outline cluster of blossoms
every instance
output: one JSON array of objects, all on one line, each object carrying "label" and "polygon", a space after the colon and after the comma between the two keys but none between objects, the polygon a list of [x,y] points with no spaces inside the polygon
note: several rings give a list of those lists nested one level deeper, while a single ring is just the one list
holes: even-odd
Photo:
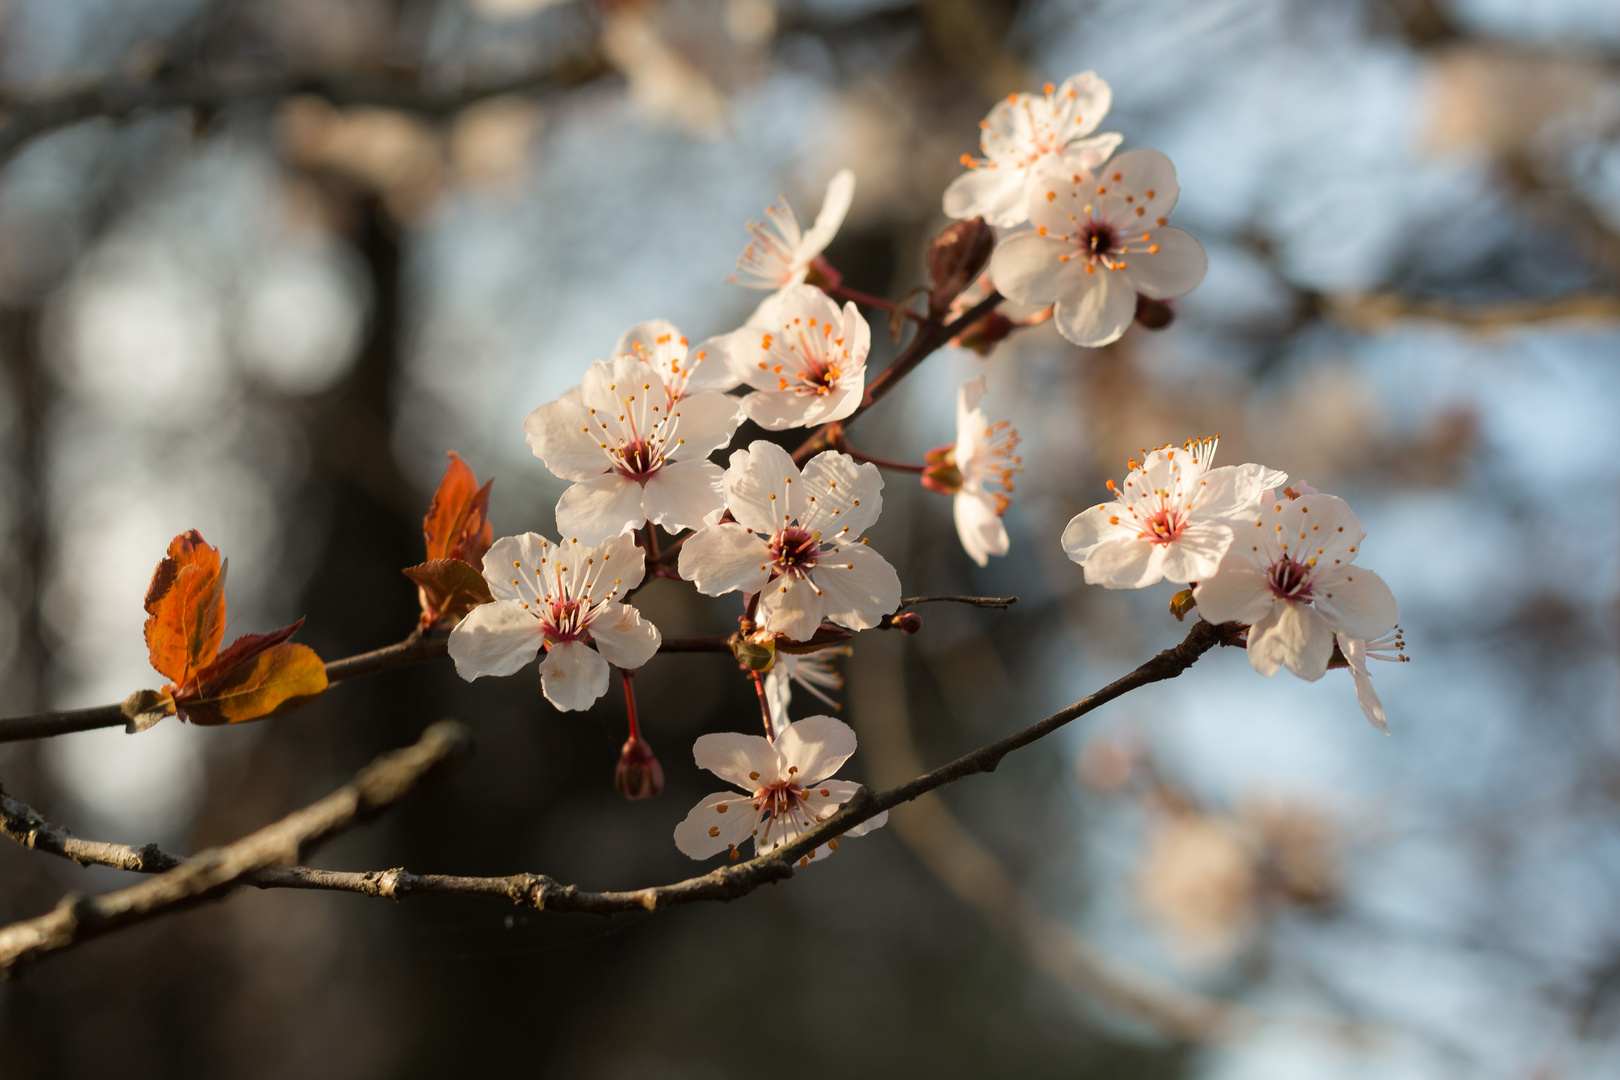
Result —
[{"label": "cluster of blossoms", "polygon": [[[662,636],[628,601],[649,576],[683,580],[707,596],[739,595],[742,615],[731,648],[758,691],[764,736],[718,732],[696,740],[694,761],[741,789],[703,799],[676,831],[678,848],[696,859],[739,850],[749,838],[762,856],[793,842],[853,797],[857,784],[831,778],[856,749],[854,731],[829,715],[788,719],[793,683],[828,703],[841,682],[831,663],[853,633],[885,625],[915,630],[916,616],[902,614],[897,571],[865,539],[883,509],[884,467],[914,472],[927,490],[951,497],[961,546],[980,567],[1010,549],[1003,517],[1023,466],[1018,431],[980,410],[988,382],[978,377],[959,387],[956,438],[913,465],[872,458],[850,449],[843,428],[910,368],[902,365],[869,382],[872,330],[858,303],[949,330],[959,344],[984,352],[1015,329],[1051,319],[1064,338],[1092,348],[1117,340],[1143,307],[1186,293],[1202,280],[1206,257],[1196,239],[1166,223],[1180,191],[1172,164],[1155,150],[1118,151],[1120,135],[1096,132],[1112,101],[1108,85],[1091,73],[998,103],[981,125],[983,157],[945,191],[944,212],[958,220],[929,250],[928,315],[849,291],[824,255],[854,200],[854,174],[838,172],[812,227],[803,230],[786,199],[765,211],[731,281],[770,292],[741,327],[695,346],[668,320],[635,325],[568,392],[530,412],[523,426],[531,452],[568,485],[556,506],[557,543],[532,533],[497,540],[482,558],[489,598],[454,625],[448,647],[463,678],[513,674],[545,652],[539,668],[544,696],[560,710],[586,710],[609,689],[610,665],[623,671],[631,729],[618,772],[619,789],[633,798],[658,794],[663,773],[638,729],[629,675],[661,648]],[[1333,496],[1282,489],[1286,475],[1257,465],[1212,468],[1215,440],[1145,454],[1110,502],[1070,521],[1061,542],[1091,583],[1138,589],[1165,579],[1184,584],[1210,621],[1244,623],[1255,668],[1319,678],[1335,659],[1353,672],[1364,708],[1381,728],[1384,714],[1367,680],[1366,658],[1382,656],[1398,613],[1383,581],[1353,565],[1363,533],[1347,506]],[[716,462],[746,423],[765,433],[814,428],[795,453],[757,436]],[[846,836],[881,825],[881,814]]]}]

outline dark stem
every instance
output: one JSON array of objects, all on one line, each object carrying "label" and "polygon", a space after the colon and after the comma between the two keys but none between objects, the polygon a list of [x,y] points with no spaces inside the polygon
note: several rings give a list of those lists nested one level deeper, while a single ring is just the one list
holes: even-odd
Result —
[{"label": "dark stem", "polygon": [[628,742],[634,742],[640,738],[634,686],[634,670],[626,669],[619,669],[625,695],[628,724]]},{"label": "dark stem", "polygon": [[907,317],[919,323],[927,322],[926,317],[908,308],[903,308],[897,303],[849,288],[841,284],[824,290],[831,296],[891,312],[900,311]]},{"label": "dark stem", "polygon": [[756,671],[750,673],[755,687],[761,710],[763,724],[767,739],[773,743],[777,737],[762,674]]},{"label": "dark stem", "polygon": [[858,462],[875,464],[881,468],[920,474],[926,471],[926,465],[900,462],[866,454],[846,445],[843,451]]},{"label": "dark stem", "polygon": [[647,554],[647,560],[651,563],[657,563],[661,561],[660,549],[657,536],[657,527],[650,520],[646,525],[644,532],[644,544]]}]

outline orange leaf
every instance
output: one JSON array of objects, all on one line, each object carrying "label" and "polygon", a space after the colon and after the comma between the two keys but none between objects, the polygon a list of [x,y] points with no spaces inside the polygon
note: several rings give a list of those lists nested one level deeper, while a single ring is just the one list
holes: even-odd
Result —
[{"label": "orange leaf", "polygon": [[440,622],[454,623],[474,608],[493,601],[488,585],[481,572],[466,562],[450,559],[434,559],[422,564],[404,569],[402,573],[418,584],[423,613],[422,626],[428,627]]},{"label": "orange leaf", "polygon": [[247,634],[237,638],[222,652],[209,663],[197,671],[190,697],[209,697],[215,681],[250,658],[289,639],[306,621],[301,617],[297,622],[281,629],[261,634]]},{"label": "orange leaf", "polygon": [[217,549],[209,546],[195,529],[174,538],[165,557],[156,568],[146,596],[145,609],[149,615],[144,627],[151,665],[170,680],[174,687],[182,688],[192,681],[198,670],[214,658],[222,639],[225,622],[224,582],[227,566],[220,560]]},{"label": "orange leaf", "polygon": [[453,451],[448,451],[450,461],[423,522],[428,560],[455,559],[477,566],[493,542],[493,527],[486,517],[492,480],[479,489],[474,471]]},{"label": "orange leaf", "polygon": [[272,645],[247,657],[228,670],[219,672],[207,689],[196,698],[175,700],[179,711],[185,719],[200,725],[218,725],[259,719],[297,708],[326,690],[328,683],[324,664],[313,650],[301,644],[283,642]]}]

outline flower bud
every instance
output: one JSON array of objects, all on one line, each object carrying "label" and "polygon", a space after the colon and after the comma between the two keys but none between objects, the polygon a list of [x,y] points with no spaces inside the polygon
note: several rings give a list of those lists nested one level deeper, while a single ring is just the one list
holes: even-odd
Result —
[{"label": "flower bud", "polygon": [[1196,607],[1193,588],[1188,588],[1179,591],[1171,598],[1169,606],[1170,613],[1176,617],[1178,621],[1184,621],[1186,615]]},{"label": "flower bud", "polygon": [[927,257],[927,265],[932,285],[931,308],[935,315],[949,308],[953,300],[975,280],[988,262],[995,244],[995,230],[980,217],[954,222],[931,243]]},{"label": "flower bud", "polygon": [[757,640],[740,634],[732,637],[731,646],[734,655],[740,666],[749,671],[762,674],[770,671],[775,662],[776,643],[774,635],[766,635],[763,640]]},{"label": "flower bud", "polygon": [[826,291],[837,288],[841,284],[843,276],[839,271],[830,264],[824,256],[818,254],[811,262],[804,282]]},{"label": "flower bud", "polygon": [[614,778],[615,787],[620,794],[631,800],[650,799],[662,793],[665,783],[662,768],[647,742],[637,735],[627,740],[622,747]]},{"label": "flower bud", "polygon": [[891,618],[891,625],[905,634],[912,635],[920,631],[922,627],[922,620],[916,612],[905,612]]},{"label": "flower bud", "polygon": [[1136,303],[1135,322],[1149,330],[1161,330],[1171,325],[1175,318],[1175,310],[1171,301],[1153,299],[1138,293]]}]

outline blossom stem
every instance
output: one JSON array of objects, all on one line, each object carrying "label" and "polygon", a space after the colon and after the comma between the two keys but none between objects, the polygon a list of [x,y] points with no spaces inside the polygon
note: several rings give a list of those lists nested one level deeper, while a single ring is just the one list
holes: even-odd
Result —
[{"label": "blossom stem", "polygon": [[645,546],[647,553],[647,557],[650,562],[658,562],[661,558],[660,549],[657,537],[656,525],[649,521],[646,526],[644,534]]},{"label": "blossom stem", "polygon": [[754,684],[761,709],[763,725],[767,739],[774,744],[776,736],[768,698],[764,683],[764,676],[757,672],[750,672],[751,678]]},{"label": "blossom stem", "polygon": [[831,296],[891,312],[900,311],[908,318],[920,323],[928,321],[925,316],[901,305],[839,284],[824,290]]},{"label": "blossom stem", "polygon": [[628,724],[628,742],[635,742],[640,736],[634,686],[634,679],[635,671],[630,669],[619,669],[625,695]]},{"label": "blossom stem", "polygon": [[920,474],[926,470],[926,465],[901,462],[865,454],[846,445],[843,450],[857,462],[870,463],[883,468]]}]

